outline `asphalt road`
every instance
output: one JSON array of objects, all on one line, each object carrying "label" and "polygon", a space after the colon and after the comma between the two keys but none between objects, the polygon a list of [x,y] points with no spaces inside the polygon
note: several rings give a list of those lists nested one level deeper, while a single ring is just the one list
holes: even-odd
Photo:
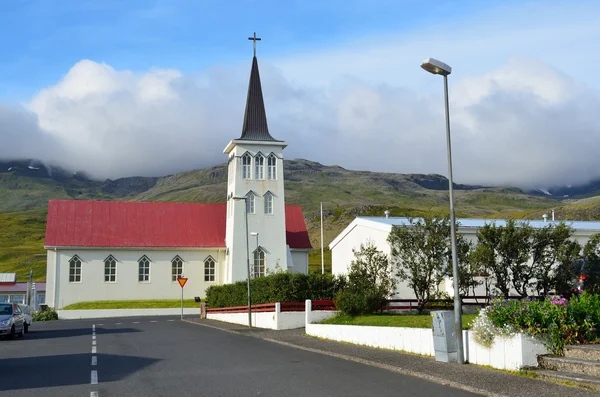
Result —
[{"label": "asphalt road", "polygon": [[178,318],[158,317],[35,323],[24,339],[0,340],[0,396],[55,396],[59,397],[82,396],[211,396],[330,396],[334,397],[367,396],[473,396],[473,394],[416,378],[353,362],[296,349],[255,338],[182,322]]}]

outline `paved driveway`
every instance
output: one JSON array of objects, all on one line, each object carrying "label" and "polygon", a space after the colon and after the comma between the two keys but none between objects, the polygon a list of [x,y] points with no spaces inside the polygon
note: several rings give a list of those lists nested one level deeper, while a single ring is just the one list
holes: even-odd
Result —
[{"label": "paved driveway", "polygon": [[258,339],[183,322],[176,318],[156,317],[35,323],[30,333],[23,340],[0,340],[0,396],[193,396],[422,396],[472,396],[473,394],[420,379],[349,361],[300,350]]}]

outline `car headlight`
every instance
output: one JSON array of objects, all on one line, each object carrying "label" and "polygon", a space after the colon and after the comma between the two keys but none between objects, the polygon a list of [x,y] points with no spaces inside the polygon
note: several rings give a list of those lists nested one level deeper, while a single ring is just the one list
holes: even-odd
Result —
[{"label": "car headlight", "polygon": [[0,326],[7,326],[9,325],[11,320],[9,318],[8,320],[4,320],[0,321]]}]

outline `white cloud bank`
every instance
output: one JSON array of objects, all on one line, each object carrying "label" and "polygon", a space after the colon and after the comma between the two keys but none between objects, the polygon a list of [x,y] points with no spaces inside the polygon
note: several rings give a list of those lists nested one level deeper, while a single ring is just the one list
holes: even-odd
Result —
[{"label": "white cloud bank", "polygon": [[[494,38],[475,34],[487,26],[484,21],[470,30],[457,30],[456,41],[389,38],[360,52],[352,45],[329,53],[307,54],[297,59],[261,61],[261,74],[271,134],[276,138],[288,141],[287,158],[301,157],[327,164],[337,164],[348,168],[407,173],[446,173],[446,152],[441,78],[429,75],[417,68],[420,60],[430,55],[455,53],[450,63],[470,65],[472,59],[494,59],[487,67],[478,64],[478,72],[457,68],[450,81],[451,113],[455,180],[460,183],[508,185],[524,187],[544,187],[563,184],[575,185],[600,177],[600,98],[598,90],[559,70],[543,56],[523,56],[529,38],[513,33],[503,42],[500,26]],[[86,172],[100,178],[138,175],[156,176],[225,162],[222,150],[228,141],[240,136],[250,64],[206,70],[195,76],[168,69],[155,69],[139,74],[84,59],[72,67],[60,82],[38,93],[24,108],[0,104],[0,158],[36,158]],[[558,66],[570,68],[559,55],[570,53],[600,39],[600,24],[586,25],[585,21],[577,26],[553,24],[551,30],[532,36],[529,45],[564,44],[561,51],[555,49]],[[404,73],[394,73],[393,64],[400,65]],[[577,41],[571,47],[563,36]],[[588,20],[598,16],[583,12]],[[478,50],[469,54],[469,46]]]}]

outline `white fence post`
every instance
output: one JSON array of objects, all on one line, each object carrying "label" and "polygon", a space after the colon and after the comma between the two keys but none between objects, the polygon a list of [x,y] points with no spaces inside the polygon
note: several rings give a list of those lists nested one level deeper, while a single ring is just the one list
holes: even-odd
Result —
[{"label": "white fence post", "polygon": [[310,300],[306,300],[305,303],[305,325],[307,325],[311,323],[311,317],[312,305],[312,301]]},{"label": "white fence post", "polygon": [[201,319],[205,319],[207,318],[206,307],[206,302],[201,302],[201,306],[200,311],[201,311],[200,316]]},{"label": "white fence post", "polygon": [[278,330],[279,330],[281,325],[279,324],[281,309],[281,304],[282,303],[278,302],[276,303],[275,304],[275,312],[274,316],[275,324],[275,329]]}]

